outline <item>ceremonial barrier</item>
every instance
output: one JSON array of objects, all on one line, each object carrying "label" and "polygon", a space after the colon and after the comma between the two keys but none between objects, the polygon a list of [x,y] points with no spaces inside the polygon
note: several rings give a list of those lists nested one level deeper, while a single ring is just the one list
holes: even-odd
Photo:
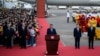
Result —
[{"label": "ceremonial barrier", "polygon": [[46,48],[47,52],[46,50],[46,55],[58,55],[58,46],[60,38],[60,36],[58,35],[47,35],[45,36],[46,44]]}]

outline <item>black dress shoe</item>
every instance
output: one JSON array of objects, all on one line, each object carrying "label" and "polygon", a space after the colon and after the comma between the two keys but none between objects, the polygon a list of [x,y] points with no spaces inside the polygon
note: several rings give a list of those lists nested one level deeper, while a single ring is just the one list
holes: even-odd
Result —
[{"label": "black dress shoe", "polygon": [[9,48],[12,49],[11,45]]},{"label": "black dress shoe", "polygon": [[25,49],[26,49],[26,47],[22,47]]},{"label": "black dress shoe", "polygon": [[92,49],[90,47],[87,49]]},{"label": "black dress shoe", "polygon": [[77,49],[76,46],[75,49]]},{"label": "black dress shoe", "polygon": [[25,45],[23,48],[26,49]]},{"label": "black dress shoe", "polygon": [[8,49],[10,47],[5,47]]},{"label": "black dress shoe", "polygon": [[23,49],[23,47],[19,48],[22,49]]},{"label": "black dress shoe", "polygon": [[75,47],[75,49],[80,49],[77,47]]},{"label": "black dress shoe", "polygon": [[77,48],[80,49],[80,48],[81,47]]}]

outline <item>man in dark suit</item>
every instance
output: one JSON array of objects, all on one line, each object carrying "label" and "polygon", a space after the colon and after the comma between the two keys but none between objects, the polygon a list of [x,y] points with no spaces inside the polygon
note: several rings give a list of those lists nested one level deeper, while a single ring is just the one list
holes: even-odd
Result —
[{"label": "man in dark suit", "polygon": [[[17,24],[19,36],[18,37],[21,37],[20,34],[21,29],[23,20],[22,20]],[[21,46],[21,39],[19,38],[19,46]]]},{"label": "man in dark suit", "polygon": [[75,28],[74,27],[74,32],[73,32],[75,40],[75,48],[77,49],[78,48],[79,50],[80,46],[80,39],[82,35],[81,29],[80,28],[78,24],[77,24]]},{"label": "man in dark suit", "polygon": [[47,29],[47,35],[50,35],[57,34],[56,30],[57,29],[53,28],[53,24],[50,24],[50,28]]},{"label": "man in dark suit", "polygon": [[5,31],[5,36],[7,41],[6,42],[6,46],[7,48],[11,48],[12,47],[11,40],[12,42],[12,38],[14,34],[14,29],[11,28],[11,24],[10,22],[7,26],[6,33]]},{"label": "man in dark suit", "polygon": [[3,46],[6,46],[6,40],[5,35],[7,27],[7,23],[6,21],[3,25]]},{"label": "man in dark suit", "polygon": [[27,32],[27,28],[24,22],[22,23],[22,27],[21,27],[19,32],[20,40],[20,44],[21,48],[26,48],[26,40]]},{"label": "man in dark suit", "polygon": [[3,26],[1,22],[0,23],[0,46],[2,46],[3,42]]},{"label": "man in dark suit", "polygon": [[88,41],[89,45],[89,49],[94,49],[93,45],[94,43],[95,31],[95,26],[94,28],[92,23],[88,29],[88,39],[89,43]]}]

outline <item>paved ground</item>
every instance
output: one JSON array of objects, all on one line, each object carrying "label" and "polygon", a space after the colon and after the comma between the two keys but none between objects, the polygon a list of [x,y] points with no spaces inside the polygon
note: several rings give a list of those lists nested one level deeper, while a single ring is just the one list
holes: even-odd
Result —
[{"label": "paved ground", "polygon": [[[74,26],[75,28],[75,23],[72,22],[72,20],[71,18],[69,23],[67,23],[66,14],[66,10],[48,10],[49,14],[49,17],[47,19],[48,22],[54,24],[54,26],[57,30],[58,34],[60,34],[61,39],[62,43],[66,46],[74,46],[74,42],[73,31]],[[86,34],[83,34],[82,38],[81,39],[81,44],[80,42],[81,46],[88,46],[88,39]],[[100,41],[96,40],[95,41],[95,46],[100,46]]]}]

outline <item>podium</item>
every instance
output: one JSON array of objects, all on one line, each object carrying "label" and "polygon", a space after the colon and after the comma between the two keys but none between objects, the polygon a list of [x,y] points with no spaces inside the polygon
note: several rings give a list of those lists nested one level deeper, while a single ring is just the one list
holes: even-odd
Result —
[{"label": "podium", "polygon": [[60,38],[59,35],[47,35],[45,36],[46,44],[46,51],[47,49],[46,55],[58,55],[58,46]]}]

